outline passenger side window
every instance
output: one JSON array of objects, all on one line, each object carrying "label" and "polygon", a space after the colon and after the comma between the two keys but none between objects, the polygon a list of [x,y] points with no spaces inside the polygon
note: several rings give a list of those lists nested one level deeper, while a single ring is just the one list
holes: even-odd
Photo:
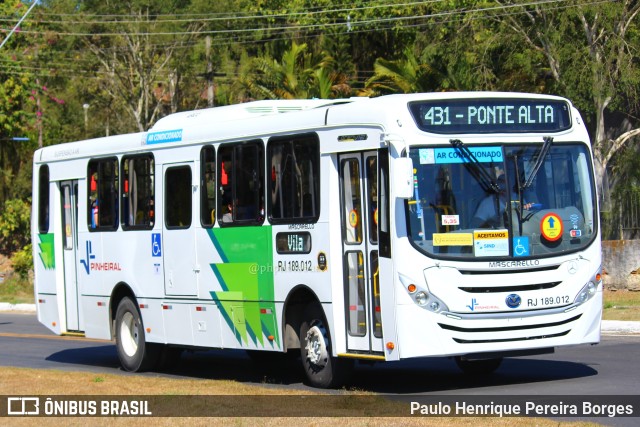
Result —
[{"label": "passenger side window", "polygon": [[165,203],[164,210],[165,224],[168,229],[185,229],[190,227],[192,215],[192,175],[190,166],[172,167],[167,169],[165,175],[165,192],[164,197]]},{"label": "passenger side window", "polygon": [[88,167],[88,190],[87,223],[90,231],[113,231],[118,229],[118,188],[119,184],[118,167],[118,162],[117,158],[108,158],[106,159],[95,159],[90,161]]},{"label": "passenger side window", "polygon": [[262,141],[258,140],[249,142],[223,145],[218,149],[218,180],[219,184],[218,203],[218,212],[217,216],[221,226],[234,224],[249,225],[263,224],[264,218],[264,150]]},{"label": "passenger side window", "polygon": [[49,229],[50,190],[49,173],[49,169],[48,165],[42,165],[39,170],[39,181],[38,185],[39,189],[38,202],[38,231],[42,234],[48,233]]},{"label": "passenger side window", "polygon": [[268,149],[269,203],[270,222],[275,223],[311,222],[317,220],[320,210],[319,142],[317,135],[312,134],[283,137],[269,139]]},{"label": "passenger side window", "polygon": [[154,160],[153,156],[149,154],[130,156],[123,158],[122,163],[123,186],[122,187],[122,219],[123,229],[127,230],[138,229],[152,229],[155,221],[155,202],[154,179]]},{"label": "passenger side window", "polygon": [[203,227],[211,227],[215,222],[215,198],[216,184],[215,161],[215,152],[213,146],[205,146],[201,151],[201,177],[200,181],[201,201],[200,205],[201,223]]}]

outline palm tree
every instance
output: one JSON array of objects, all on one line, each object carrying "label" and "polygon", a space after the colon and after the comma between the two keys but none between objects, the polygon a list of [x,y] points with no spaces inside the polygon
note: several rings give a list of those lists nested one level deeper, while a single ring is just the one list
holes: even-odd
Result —
[{"label": "palm tree", "polygon": [[346,77],[331,71],[333,59],[325,53],[318,55],[309,52],[307,44],[298,44],[293,42],[291,48],[284,52],[280,60],[267,56],[256,58],[253,63],[255,71],[249,75],[243,75],[239,83],[242,87],[256,99],[297,99],[320,98],[332,98],[351,95],[351,88],[346,82]]},{"label": "palm tree", "polygon": [[372,96],[393,93],[407,93],[426,92],[438,90],[441,77],[439,73],[427,64],[420,64],[412,49],[409,48],[404,51],[404,57],[398,60],[387,60],[379,57],[374,64],[374,74],[366,83],[365,87],[360,93],[360,95]]}]

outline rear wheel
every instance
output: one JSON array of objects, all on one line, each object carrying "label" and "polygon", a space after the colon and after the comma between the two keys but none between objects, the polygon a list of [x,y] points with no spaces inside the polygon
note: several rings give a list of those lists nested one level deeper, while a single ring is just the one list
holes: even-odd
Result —
[{"label": "rear wheel", "polygon": [[499,368],[504,358],[481,359],[479,360],[472,360],[464,359],[460,357],[455,358],[456,363],[461,370],[466,374],[473,375],[487,375],[492,373]]},{"label": "rear wheel", "polygon": [[116,313],[116,338],[117,352],[122,366],[125,370],[134,372],[147,370],[154,367],[158,360],[161,348],[159,344],[147,343],[145,339],[145,335],[141,317],[139,312],[134,302],[128,297],[124,297],[119,304]]},{"label": "rear wheel", "polygon": [[309,385],[320,388],[335,388],[343,384],[348,378],[353,368],[353,361],[348,359],[342,359],[332,356],[332,343],[327,323],[321,308],[316,304],[310,304],[303,315],[304,319],[300,328],[300,345],[302,365]]}]

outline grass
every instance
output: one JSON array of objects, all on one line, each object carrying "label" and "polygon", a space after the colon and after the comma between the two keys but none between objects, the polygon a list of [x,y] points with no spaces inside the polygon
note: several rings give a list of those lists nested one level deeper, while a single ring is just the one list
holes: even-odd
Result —
[{"label": "grass", "polygon": [[606,290],[604,295],[603,316],[603,320],[606,320],[640,321],[640,292],[636,291],[620,290],[614,291]]},{"label": "grass", "polygon": [[24,279],[15,274],[11,274],[4,276],[4,280],[0,284],[0,302],[7,302],[13,304],[25,303],[34,304],[34,297],[33,282],[28,279]]},{"label": "grass", "polygon": [[[233,395],[254,396],[271,396],[267,402],[277,403],[279,396],[303,396],[310,398],[309,405],[314,405],[313,396],[324,395],[316,392],[248,385],[231,381],[199,379],[195,380],[136,376],[132,375],[102,374],[98,377],[93,373],[40,370],[21,368],[1,368],[0,373],[0,395],[19,396],[94,396],[105,397],[110,395],[123,396],[170,396],[178,395],[195,396],[211,395],[219,396],[221,403],[233,409],[234,402]],[[466,426],[515,427],[520,425],[547,427],[562,425],[571,426],[593,426],[597,424],[581,422],[561,423],[555,420],[519,417],[492,418],[452,417],[409,417],[409,404],[390,401],[370,393],[366,396],[377,408],[390,413],[407,413],[407,417],[326,417],[308,416],[305,406],[301,404],[299,417],[269,417],[163,418],[155,417],[151,419],[106,417],[86,418],[11,418],[10,426],[67,425],[126,426],[167,426],[182,425],[189,426],[212,425],[255,426],[321,426],[339,423],[342,427],[365,426]],[[321,409],[329,411],[349,410],[350,400],[347,395],[343,404]],[[198,405],[197,398],[193,397],[193,407]],[[238,408],[243,410],[246,415],[246,408]]]}]

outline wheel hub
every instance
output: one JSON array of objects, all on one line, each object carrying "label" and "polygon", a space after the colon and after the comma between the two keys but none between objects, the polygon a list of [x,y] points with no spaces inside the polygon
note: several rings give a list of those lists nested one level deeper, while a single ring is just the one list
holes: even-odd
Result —
[{"label": "wheel hub", "polygon": [[307,343],[305,347],[307,355],[307,358],[311,363],[320,367],[325,367],[328,357],[325,335],[326,331],[321,325],[314,325],[307,331],[306,338]]},{"label": "wheel hub", "polygon": [[138,332],[138,326],[133,315],[127,312],[122,319],[120,331],[120,336],[123,349],[125,353],[129,356],[133,356],[137,352],[138,346],[139,337]]}]

